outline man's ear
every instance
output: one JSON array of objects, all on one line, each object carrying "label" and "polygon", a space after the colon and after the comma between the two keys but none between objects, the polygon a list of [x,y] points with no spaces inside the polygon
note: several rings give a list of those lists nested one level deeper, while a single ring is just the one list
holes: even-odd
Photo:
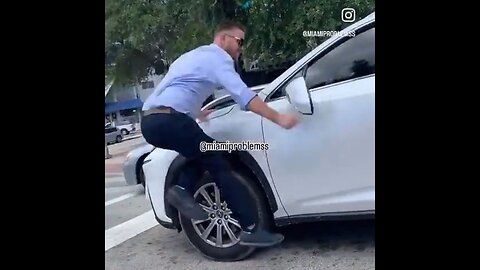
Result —
[{"label": "man's ear", "polygon": [[216,35],[215,33],[214,40],[215,43],[219,42],[221,44],[216,44],[218,45],[222,47],[223,47],[224,39],[223,35],[221,33],[217,33]]}]

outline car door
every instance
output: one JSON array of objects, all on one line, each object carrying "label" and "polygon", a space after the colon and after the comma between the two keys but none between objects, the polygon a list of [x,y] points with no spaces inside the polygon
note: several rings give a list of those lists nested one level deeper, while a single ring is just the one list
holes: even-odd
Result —
[{"label": "car door", "polygon": [[[313,113],[309,115],[302,115],[299,125],[289,130],[285,130],[269,121],[263,121],[264,139],[269,145],[267,156],[270,170],[275,186],[287,213],[291,215],[299,215],[374,210],[375,205],[375,29],[374,24],[358,30],[355,37],[342,39],[321,52],[293,77],[304,76],[313,107]],[[272,97],[269,105],[281,113],[296,111],[285,97],[285,87],[288,81]]]},{"label": "car door", "polygon": [[115,142],[117,134],[117,128],[113,127],[110,127],[105,129],[105,138],[108,143],[110,143]]}]

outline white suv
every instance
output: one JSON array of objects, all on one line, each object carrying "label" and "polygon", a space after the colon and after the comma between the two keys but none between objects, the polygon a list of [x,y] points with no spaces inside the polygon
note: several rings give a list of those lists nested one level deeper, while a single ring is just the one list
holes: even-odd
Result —
[{"label": "white suv", "polygon": [[[200,124],[206,134],[219,141],[242,142],[246,141],[268,143],[268,151],[233,152],[228,155],[236,179],[248,189],[250,198],[255,204],[259,227],[281,226],[295,223],[347,217],[375,217],[375,12],[348,27],[344,31],[355,31],[355,36],[334,36],[313,50],[259,92],[259,96],[273,108],[281,113],[296,112],[300,115],[300,123],[288,131],[252,112],[241,111],[239,106],[225,98],[211,102],[204,108],[221,107],[210,116],[210,121]],[[197,183],[194,196],[210,214],[209,218],[203,221],[190,220],[182,216],[166,202],[164,195],[166,190],[176,183],[179,174],[189,163],[176,152],[156,148],[145,160],[143,167],[146,179],[146,196],[150,199],[157,221],[166,228],[184,230],[190,242],[203,254],[212,259],[224,261],[239,260],[252,253],[255,248],[238,245],[239,224],[207,172]]]}]

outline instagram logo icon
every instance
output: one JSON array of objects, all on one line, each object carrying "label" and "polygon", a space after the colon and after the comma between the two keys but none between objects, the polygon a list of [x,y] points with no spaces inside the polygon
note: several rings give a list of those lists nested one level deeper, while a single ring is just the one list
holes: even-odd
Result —
[{"label": "instagram logo icon", "polygon": [[341,12],[341,18],[343,22],[354,22],[355,20],[355,9],[351,8],[343,8]]}]

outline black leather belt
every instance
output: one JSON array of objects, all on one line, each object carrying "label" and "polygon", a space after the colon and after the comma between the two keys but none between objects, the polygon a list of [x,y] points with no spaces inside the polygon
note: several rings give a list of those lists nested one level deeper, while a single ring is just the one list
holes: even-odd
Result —
[{"label": "black leather belt", "polygon": [[170,107],[162,106],[161,106],[157,108],[153,108],[146,111],[144,113],[145,117],[147,115],[163,113],[165,114],[169,114],[178,113],[177,111]]}]

